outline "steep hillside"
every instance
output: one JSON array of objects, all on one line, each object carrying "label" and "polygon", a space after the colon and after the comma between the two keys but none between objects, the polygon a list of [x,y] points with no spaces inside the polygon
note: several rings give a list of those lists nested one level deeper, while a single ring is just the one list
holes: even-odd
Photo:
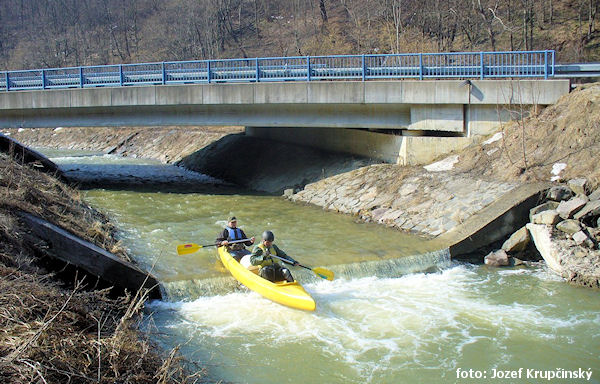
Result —
[{"label": "steep hillside", "polygon": [[485,0],[471,1],[449,0],[325,0],[303,1],[273,0],[219,0],[209,1],[187,0],[68,0],[58,1],[36,0],[3,0],[0,4],[0,69],[21,69],[121,63],[244,57],[456,51],[556,49],[558,62],[600,61],[599,0]]}]

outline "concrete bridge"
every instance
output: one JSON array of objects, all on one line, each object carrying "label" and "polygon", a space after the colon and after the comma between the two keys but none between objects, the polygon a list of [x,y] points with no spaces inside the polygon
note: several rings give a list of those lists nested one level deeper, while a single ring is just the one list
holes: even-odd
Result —
[{"label": "concrete bridge", "polygon": [[521,116],[531,109],[552,104],[569,91],[569,80],[548,80],[522,79],[518,80],[439,80],[296,82],[189,84],[103,88],[24,90],[16,92],[0,92],[0,127],[117,126],[197,125],[245,125],[247,134],[256,136],[371,157],[402,164],[423,164],[440,155],[467,145],[479,136],[495,132],[501,123]]}]

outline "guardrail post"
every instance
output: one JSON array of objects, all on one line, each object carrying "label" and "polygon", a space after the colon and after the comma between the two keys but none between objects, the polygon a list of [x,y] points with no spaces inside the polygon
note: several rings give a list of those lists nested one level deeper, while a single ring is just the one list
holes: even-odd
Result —
[{"label": "guardrail post", "polygon": [[549,67],[548,58],[548,52],[546,49],[544,52],[545,56],[544,65],[544,79],[548,79],[548,65]]},{"label": "guardrail post", "polygon": [[484,78],[484,57],[483,52],[480,52],[480,79],[483,80]]},{"label": "guardrail post", "polygon": [[162,68],[162,84],[165,85],[166,83],[166,71],[165,62],[162,62],[161,65],[162,65],[161,70]]},{"label": "guardrail post", "polygon": [[83,71],[83,67],[79,67],[80,86],[80,88],[84,88],[84,80]]},{"label": "guardrail post", "polygon": [[361,58],[362,60],[362,81],[364,82],[366,79],[366,66],[365,55],[363,54]]},{"label": "guardrail post", "polygon": [[211,81],[211,62],[209,59],[207,62],[207,82],[210,83]]},{"label": "guardrail post", "polygon": [[260,76],[259,59],[257,58],[255,59],[256,75],[256,82],[259,82],[260,80]]},{"label": "guardrail post", "polygon": [[310,82],[311,80],[311,69],[310,60],[310,56],[308,56],[306,57],[307,65],[307,81]]},{"label": "guardrail post", "polygon": [[422,53],[419,53],[419,80],[423,80],[423,62]]},{"label": "guardrail post", "polygon": [[123,67],[121,63],[119,66],[119,67],[120,86],[123,86],[124,79],[123,74]]},{"label": "guardrail post", "polygon": [[7,72],[9,71],[5,72],[6,90],[7,91],[11,90],[10,89],[10,85],[9,72]]},{"label": "guardrail post", "polygon": [[46,89],[46,73],[44,69],[43,68],[41,72],[42,88],[45,89]]}]

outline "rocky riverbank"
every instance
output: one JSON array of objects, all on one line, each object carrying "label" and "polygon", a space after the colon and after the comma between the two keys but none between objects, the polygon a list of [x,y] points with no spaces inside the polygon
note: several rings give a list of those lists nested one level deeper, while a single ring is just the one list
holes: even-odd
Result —
[{"label": "rocky riverbank", "polygon": [[95,151],[125,156],[156,159],[166,163],[174,163],[225,136],[231,134],[243,132],[243,127],[175,127],[124,127],[114,128],[104,127],[34,128],[4,129],[3,133],[31,147]]},{"label": "rocky riverbank", "polygon": [[301,191],[295,194],[289,194],[289,198],[293,201],[318,205],[325,209],[358,216],[361,220],[378,223],[401,230],[431,237],[435,237],[454,228],[510,190],[516,187],[517,183],[501,182],[478,179],[466,175],[450,174],[444,171],[449,162],[441,162],[425,169],[419,168],[404,168],[388,164],[373,165],[325,179],[308,185]]},{"label": "rocky riverbank", "polygon": [[533,245],[539,252],[550,268],[568,281],[578,285],[600,288],[600,254],[599,250],[600,236],[600,187],[591,193],[586,179],[575,179],[570,181],[565,185],[556,186],[549,189],[544,202],[530,210],[530,222],[525,226],[517,231],[506,240],[500,249],[492,252],[485,257],[485,264],[496,266],[507,266],[523,263],[519,258],[529,248]]}]

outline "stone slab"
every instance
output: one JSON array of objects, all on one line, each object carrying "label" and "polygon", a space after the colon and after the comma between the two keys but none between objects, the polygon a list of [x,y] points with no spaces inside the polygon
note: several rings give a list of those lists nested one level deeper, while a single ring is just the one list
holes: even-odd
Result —
[{"label": "stone slab", "polygon": [[535,183],[522,185],[505,194],[494,202],[469,218],[460,225],[438,237],[439,241],[444,242],[448,245],[451,256],[455,258],[471,253],[482,247],[506,237],[525,225],[529,220],[529,210],[535,206],[550,187],[550,183]]}]

